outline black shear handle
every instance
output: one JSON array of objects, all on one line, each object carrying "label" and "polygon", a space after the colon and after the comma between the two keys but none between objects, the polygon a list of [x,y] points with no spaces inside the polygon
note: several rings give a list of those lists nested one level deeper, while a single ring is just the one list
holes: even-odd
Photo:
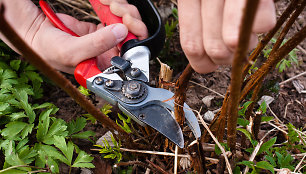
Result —
[{"label": "black shear handle", "polygon": [[151,57],[153,58],[157,56],[158,56],[164,45],[165,41],[165,30],[164,25],[159,14],[157,10],[153,4],[150,0],[128,0],[128,4],[129,3],[136,6],[138,10],[139,11],[143,21],[147,27],[148,29],[149,34],[149,38],[140,41],[138,40],[131,40],[127,42],[122,46],[121,51],[121,56],[127,51],[132,48],[138,46],[147,46],[149,49],[151,53]]}]

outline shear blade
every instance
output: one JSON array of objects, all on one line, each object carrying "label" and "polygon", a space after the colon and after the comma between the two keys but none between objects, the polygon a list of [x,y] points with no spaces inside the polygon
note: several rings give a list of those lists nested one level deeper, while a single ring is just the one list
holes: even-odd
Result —
[{"label": "shear blade", "polygon": [[150,126],[165,136],[170,140],[181,148],[185,147],[184,146],[184,143],[183,134],[181,129],[179,125],[176,121],[172,116],[171,112],[166,108],[158,104],[154,103],[154,101],[138,109],[133,111],[132,111],[134,115],[136,115],[139,120]]}]

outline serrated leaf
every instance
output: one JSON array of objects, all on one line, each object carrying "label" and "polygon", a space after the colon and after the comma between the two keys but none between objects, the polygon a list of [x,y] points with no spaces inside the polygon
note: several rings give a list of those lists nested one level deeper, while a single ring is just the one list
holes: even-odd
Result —
[{"label": "serrated leaf", "polygon": [[43,111],[40,115],[39,118],[39,122],[38,124],[36,137],[38,141],[39,142],[43,142],[45,137],[47,134],[49,128],[50,120],[49,114],[50,114],[52,110],[45,110],[47,111]]},{"label": "serrated leaf", "polygon": [[266,161],[260,161],[256,163],[256,167],[258,168],[265,169],[270,171],[274,174],[274,168],[271,164]]},{"label": "serrated leaf", "polygon": [[6,110],[10,105],[7,103],[0,102],[0,112]]},{"label": "serrated leaf", "polygon": [[23,122],[15,121],[16,122],[11,122],[7,124],[6,123],[6,128],[2,130],[2,131],[1,135],[5,137],[7,139],[12,140],[16,140],[14,139],[19,138],[18,134],[29,124]]},{"label": "serrated leaf", "polygon": [[86,132],[81,132],[73,135],[71,136],[72,138],[87,139],[91,136],[94,136],[95,134],[95,132],[91,131],[84,131]]},{"label": "serrated leaf", "polygon": [[267,151],[269,149],[275,144],[277,137],[273,137],[273,138],[262,144],[262,145],[259,150],[257,154],[259,155],[260,154],[263,152]]},{"label": "serrated leaf", "polygon": [[[11,154],[5,157],[5,162],[12,166],[23,165],[27,165],[24,163],[25,162],[21,160],[17,154],[13,153],[11,153]],[[23,167],[18,169],[26,171],[31,171],[31,168],[27,167]]]},{"label": "serrated leaf", "polygon": [[12,60],[10,63],[10,65],[12,68],[13,69],[16,71],[18,71],[20,67],[21,60]]},{"label": "serrated leaf", "polygon": [[40,76],[37,72],[33,71],[26,71],[25,74],[28,78],[32,81],[38,80],[39,82],[43,82],[42,78]]},{"label": "serrated leaf", "polygon": [[82,117],[78,117],[75,121],[73,120],[70,121],[67,125],[67,131],[69,132],[68,135],[71,135],[80,131],[83,130],[86,125],[86,119]]},{"label": "serrated leaf", "polygon": [[24,112],[16,112],[9,115],[9,116],[11,120],[11,121],[15,121],[21,118],[26,118],[27,117]]},{"label": "serrated leaf", "polygon": [[53,139],[55,135],[57,136],[61,136],[66,137],[68,134],[69,133],[65,130],[67,129],[66,122],[64,120],[55,118],[51,118],[53,122],[49,129],[47,133],[43,138],[43,142],[46,144],[52,144],[54,143]]},{"label": "serrated leaf", "polygon": [[270,162],[270,164],[274,166],[275,168],[277,165],[273,157],[266,155],[265,158],[266,159]]},{"label": "serrated leaf", "polygon": [[27,124],[23,130],[22,130],[21,134],[21,138],[23,139],[31,133],[33,129],[34,125],[35,124],[28,124],[28,126]]},{"label": "serrated leaf", "polygon": [[94,168],[95,166],[91,163],[94,158],[87,154],[83,151],[80,151],[79,155],[78,153],[78,156],[74,162],[75,163],[71,166],[74,167],[79,167]]},{"label": "serrated leaf", "polygon": [[18,152],[18,154],[20,158],[25,164],[29,164],[34,161],[37,154],[36,150],[33,148],[26,147],[28,148],[24,148],[23,150]]},{"label": "serrated leaf", "polygon": [[[41,144],[41,145],[37,147],[37,150],[40,150],[44,152],[45,154],[46,155],[55,159],[64,160],[68,160],[54,147],[49,145],[45,145]],[[65,163],[68,161],[61,161]]]},{"label": "serrated leaf", "polygon": [[29,123],[33,123],[35,119],[36,116],[35,113],[32,108],[28,102],[28,95],[26,91],[24,90],[14,90],[13,93],[15,97],[20,103],[19,103],[21,108],[25,110],[27,115],[29,118]]},{"label": "serrated leaf", "polygon": [[54,136],[54,145],[61,150],[61,151],[64,155],[67,160],[65,163],[69,166],[71,166],[73,153],[74,147],[72,143],[70,142],[69,141],[67,145],[65,139],[65,138],[61,136]]}]

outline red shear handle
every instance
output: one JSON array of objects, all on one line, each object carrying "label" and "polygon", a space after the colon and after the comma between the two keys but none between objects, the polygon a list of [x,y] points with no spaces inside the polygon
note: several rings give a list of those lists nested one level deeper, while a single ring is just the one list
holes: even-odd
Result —
[{"label": "red shear handle", "polygon": [[[104,25],[109,25],[117,23],[123,23],[122,20],[122,18],[115,15],[110,11],[110,7],[107,5],[102,4],[99,0],[89,0],[93,8],[101,21]],[[137,39],[137,37],[133,34],[130,32],[129,32],[126,38],[119,44],[118,45],[119,48],[121,48],[123,44],[130,40],[135,39]]]},{"label": "red shear handle", "polygon": [[[100,73],[102,72],[98,69],[96,61],[96,58],[92,58],[87,60],[86,60],[78,64],[74,72],[74,75],[79,84],[86,88],[87,88],[86,81],[87,79]],[[61,30],[70,34],[73,36],[79,37],[79,36],[63,24],[63,23],[57,16],[50,7],[46,1],[42,0],[40,0],[39,3],[41,7],[42,10],[48,18],[53,24],[53,25]]]}]

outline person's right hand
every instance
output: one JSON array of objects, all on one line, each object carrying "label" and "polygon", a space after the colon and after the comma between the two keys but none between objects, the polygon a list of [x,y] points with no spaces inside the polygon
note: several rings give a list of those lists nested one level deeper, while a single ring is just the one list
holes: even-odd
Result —
[{"label": "person's right hand", "polygon": [[[233,58],[233,54],[238,44],[238,37],[243,10],[246,0],[193,0],[189,1],[185,0],[178,0],[179,25],[180,27],[180,37],[182,48],[194,70],[200,73],[208,73],[214,71],[219,65],[226,64],[231,64]],[[256,46],[257,42],[257,33],[263,33],[272,29],[276,22],[275,8],[274,5],[273,0],[260,0],[260,3],[257,12],[252,31],[249,47],[250,50]]]}]

